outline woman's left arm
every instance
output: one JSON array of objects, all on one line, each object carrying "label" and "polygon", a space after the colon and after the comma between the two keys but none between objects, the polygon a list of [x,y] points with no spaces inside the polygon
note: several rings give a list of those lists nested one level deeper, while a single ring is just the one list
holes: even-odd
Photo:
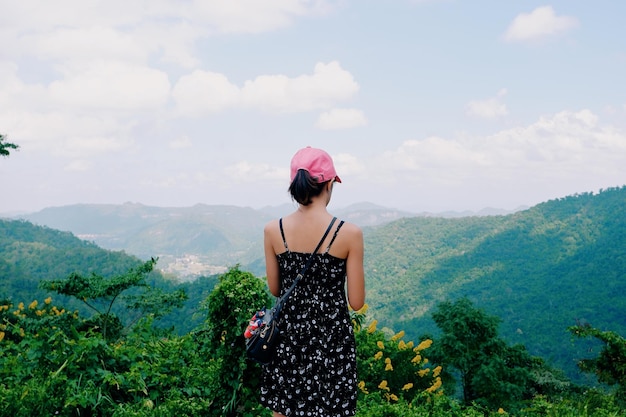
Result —
[{"label": "woman's left arm", "polygon": [[277,297],[280,295],[280,286],[279,267],[272,241],[272,235],[274,231],[278,226],[276,221],[272,221],[265,226],[264,231],[264,247],[266,267],[266,275],[269,289],[272,294]]}]

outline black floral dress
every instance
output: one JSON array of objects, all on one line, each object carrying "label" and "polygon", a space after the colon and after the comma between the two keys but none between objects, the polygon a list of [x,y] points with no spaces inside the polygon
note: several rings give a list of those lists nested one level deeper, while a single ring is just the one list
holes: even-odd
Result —
[{"label": "black floral dress", "polygon": [[[271,363],[263,366],[260,401],[266,407],[287,416],[303,416],[326,417],[354,416],[356,407],[357,385],[355,341],[345,295],[346,260],[334,257],[327,252],[344,222],[340,222],[329,245],[324,252],[316,254],[310,268],[294,289],[283,307],[280,327],[283,333],[276,354]],[[287,290],[308,259],[310,253],[291,252],[288,248],[281,225],[281,231],[286,251],[278,255],[281,283],[281,294]]]}]

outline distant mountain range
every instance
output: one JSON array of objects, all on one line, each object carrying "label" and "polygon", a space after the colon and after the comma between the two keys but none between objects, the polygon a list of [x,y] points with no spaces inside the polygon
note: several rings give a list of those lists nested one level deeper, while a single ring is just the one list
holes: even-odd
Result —
[{"label": "distant mountain range", "polygon": [[[97,204],[80,204],[46,208],[38,212],[17,216],[35,224],[70,232],[82,239],[93,242],[103,248],[111,250],[122,250],[143,259],[159,257],[159,268],[182,279],[191,279],[197,276],[224,272],[228,267],[239,264],[258,274],[264,275],[262,232],[264,224],[271,219],[289,214],[296,206],[288,204],[260,209],[223,205],[206,205],[200,204],[190,207],[156,207],[133,203],[119,205]],[[339,217],[363,227],[380,225],[403,218],[419,216],[460,217],[471,214],[450,212],[437,215],[426,213],[419,214],[383,207],[365,202],[332,211]],[[471,215],[506,214],[492,208]]]}]

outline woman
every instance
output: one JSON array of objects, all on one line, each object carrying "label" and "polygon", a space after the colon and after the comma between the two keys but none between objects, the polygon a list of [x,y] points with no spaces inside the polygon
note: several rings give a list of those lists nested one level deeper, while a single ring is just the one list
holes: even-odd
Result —
[{"label": "woman", "polygon": [[[346,298],[351,308],[358,311],[364,304],[365,297],[363,262],[363,233],[356,225],[337,220],[321,246],[308,270],[287,300],[281,314],[281,340],[274,358],[271,363],[263,367],[261,386],[261,403],[273,411],[274,417],[287,416],[307,416],[328,417],[351,416],[355,414],[357,392],[356,349]],[[268,286],[273,296],[280,296],[291,284],[306,262],[334,217],[326,210],[332,195],[334,183],[342,181],[337,175],[330,155],[321,149],[306,147],[296,152],[291,162],[291,182],[289,192],[298,205],[297,210],[284,218],[269,222],[264,228],[264,241]]]}]

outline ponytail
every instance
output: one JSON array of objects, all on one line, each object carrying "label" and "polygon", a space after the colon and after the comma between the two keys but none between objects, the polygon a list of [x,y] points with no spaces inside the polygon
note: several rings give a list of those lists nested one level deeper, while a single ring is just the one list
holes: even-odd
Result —
[{"label": "ponytail", "polygon": [[318,183],[316,178],[312,177],[309,172],[303,169],[299,169],[290,185],[288,190],[293,200],[304,206],[311,204],[313,197],[320,195],[324,188],[326,182]]}]

